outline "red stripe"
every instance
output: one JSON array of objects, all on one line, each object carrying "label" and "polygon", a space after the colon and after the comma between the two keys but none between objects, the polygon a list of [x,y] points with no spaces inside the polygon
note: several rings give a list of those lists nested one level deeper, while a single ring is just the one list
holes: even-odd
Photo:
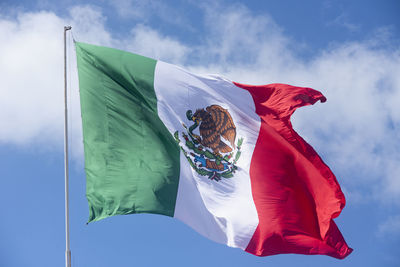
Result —
[{"label": "red stripe", "polygon": [[283,253],[322,254],[342,259],[351,253],[352,249],[348,247],[340,232],[332,219],[339,215],[345,204],[345,198],[334,175],[310,145],[305,142],[293,129],[289,118],[298,107],[313,104],[317,101],[325,102],[326,98],[319,92],[310,88],[295,87],[282,84],[274,84],[258,86],[246,85],[235,83],[238,87],[248,90],[252,96],[256,107],[256,113],[261,117],[261,125],[259,135],[253,155],[250,168],[250,172],[252,192],[259,219],[259,224],[248,246],[246,251],[259,256],[265,256]]}]

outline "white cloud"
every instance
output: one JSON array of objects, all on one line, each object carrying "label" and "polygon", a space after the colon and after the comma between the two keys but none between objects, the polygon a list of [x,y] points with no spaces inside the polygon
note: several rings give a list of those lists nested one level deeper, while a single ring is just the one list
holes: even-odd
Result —
[{"label": "white cloud", "polygon": [[125,40],[123,45],[126,50],[132,51],[139,54],[157,59],[176,64],[182,64],[187,60],[187,56],[191,50],[191,49],[178,41],[171,38],[167,36],[164,36],[153,29],[140,24],[134,27],[131,32],[131,37],[127,40]]},{"label": "white cloud", "polygon": [[[194,46],[165,35],[148,26],[138,24],[121,40],[111,35],[105,27],[106,21],[100,10],[89,6],[73,7],[68,17],[61,18],[50,12],[22,13],[13,19],[0,19],[0,77],[3,83],[0,89],[0,143],[29,144],[41,140],[51,140],[58,146],[62,138],[63,105],[62,98],[62,27],[68,23],[73,26],[74,35],[78,40],[129,50],[169,62],[184,65],[194,71],[220,73],[238,82],[251,83],[265,83],[280,82],[312,87],[323,92],[329,98],[327,103],[317,104],[312,108],[303,108],[295,114],[293,121],[295,127],[324,157],[346,187],[357,199],[374,197],[385,202],[400,203],[400,133],[400,51],[382,47],[385,42],[381,35],[372,36],[370,40],[335,45],[316,52],[314,58],[306,59],[298,56],[296,41],[285,35],[282,29],[268,16],[256,16],[241,5],[232,8],[220,7],[204,8],[206,31],[202,42]],[[74,146],[80,147],[79,102],[75,77],[72,73],[71,91]]]},{"label": "white cloud", "polygon": [[28,13],[21,14],[14,20],[0,20],[0,77],[2,84],[0,91],[0,142],[23,143],[31,142],[35,138],[55,140],[59,139],[62,122],[58,110],[62,103],[62,70],[62,44],[60,31],[63,25],[63,21],[52,13],[46,12]]},{"label": "white cloud", "polygon": [[[293,54],[290,48],[290,40],[284,35],[282,30],[268,15],[258,16],[251,14],[249,10],[240,5],[235,5],[231,7],[205,6],[205,26],[208,31],[203,38],[207,41],[197,47],[201,64],[196,64],[202,68],[204,63],[209,63],[208,67],[215,68],[226,73],[234,74],[235,79],[241,79],[254,82],[265,82],[266,80],[273,79],[278,76],[282,69],[293,66],[299,63],[293,58]],[[246,75],[241,74],[244,70]]]},{"label": "white cloud", "polygon": [[105,25],[107,21],[107,18],[103,16],[101,9],[88,5],[83,6],[76,6],[71,8],[68,17],[63,19],[65,23],[69,24],[73,27],[73,31],[74,35],[79,36],[79,42],[95,43],[100,45],[111,46],[116,45],[114,40],[109,32],[105,29]]}]

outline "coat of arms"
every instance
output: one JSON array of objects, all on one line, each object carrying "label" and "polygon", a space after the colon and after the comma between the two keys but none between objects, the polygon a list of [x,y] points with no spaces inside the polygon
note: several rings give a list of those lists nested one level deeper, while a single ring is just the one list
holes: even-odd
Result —
[{"label": "coat of arms", "polygon": [[[231,116],[227,110],[217,105],[212,105],[205,108],[196,110],[194,114],[190,109],[186,113],[187,120],[194,122],[189,128],[184,124],[182,124],[186,131],[181,133],[184,140],[180,140],[178,131],[174,132],[174,136],[185,156],[194,170],[199,174],[203,176],[208,176],[209,179],[218,181],[222,178],[231,178],[237,169],[236,164],[240,157],[241,153],[241,146],[243,142],[243,138],[239,138],[236,144],[236,128]],[[199,135],[193,132],[198,129]]]}]

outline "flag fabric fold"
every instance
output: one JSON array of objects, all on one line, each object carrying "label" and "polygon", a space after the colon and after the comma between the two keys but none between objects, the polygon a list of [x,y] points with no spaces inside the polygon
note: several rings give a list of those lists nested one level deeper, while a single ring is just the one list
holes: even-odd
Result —
[{"label": "flag fabric fold", "polygon": [[320,101],[325,102],[326,98],[319,92],[310,88],[292,86],[284,84],[273,84],[257,86],[236,83],[215,75],[196,75],[176,66],[119,50],[91,45],[77,42],[76,47],[80,90],[89,212],[89,222],[115,215],[142,213],[154,213],[177,218],[211,240],[244,250],[255,255],[264,256],[283,253],[322,254],[342,259],[351,253],[352,249],[348,247],[333,219],[339,215],[345,204],[345,198],[334,175],[311,146],[294,131],[289,118],[297,108]]},{"label": "flag fabric fold", "polygon": [[310,145],[303,140],[293,129],[290,122],[290,115],[299,107],[313,104],[319,100],[324,103],[327,99],[319,92],[310,88],[297,87],[281,84],[274,84],[259,86],[246,85],[234,83],[238,86],[249,91],[253,98],[256,106],[256,111],[261,119],[261,127],[250,170],[253,196],[260,220],[255,234],[247,247],[247,251],[259,255],[265,256],[285,252],[307,254],[325,254],[338,258],[343,258],[351,252],[332,219],[338,216],[345,204],[345,198],[334,175]]}]

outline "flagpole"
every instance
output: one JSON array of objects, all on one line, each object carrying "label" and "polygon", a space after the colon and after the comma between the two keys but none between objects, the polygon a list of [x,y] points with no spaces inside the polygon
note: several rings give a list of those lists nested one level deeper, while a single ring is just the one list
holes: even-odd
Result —
[{"label": "flagpole", "polygon": [[64,156],[65,178],[65,224],[66,244],[65,259],[66,263],[66,267],[71,267],[71,253],[70,249],[69,230],[69,182],[68,159],[68,120],[67,97],[67,61],[66,63],[67,58],[66,49],[66,31],[71,30],[71,26],[64,26],[64,105],[65,109],[64,118]]}]

